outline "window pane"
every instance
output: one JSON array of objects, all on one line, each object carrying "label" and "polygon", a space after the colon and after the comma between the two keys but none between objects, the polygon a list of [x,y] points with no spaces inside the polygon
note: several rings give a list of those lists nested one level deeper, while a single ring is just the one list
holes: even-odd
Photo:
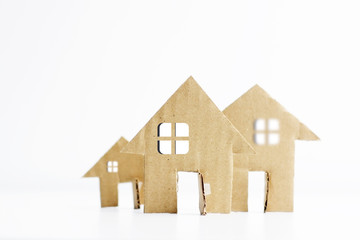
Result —
[{"label": "window pane", "polygon": [[108,161],[107,164],[108,167],[111,167],[112,165],[112,161]]},{"label": "window pane", "polygon": [[269,145],[274,145],[278,144],[280,139],[279,138],[279,134],[277,133],[270,133],[268,136],[268,141]]},{"label": "window pane", "polygon": [[189,150],[189,141],[175,141],[175,154],[187,154]]},{"label": "window pane", "polygon": [[254,142],[259,145],[264,145],[265,143],[265,134],[261,133],[258,133],[254,135]]},{"label": "window pane", "polygon": [[161,154],[171,154],[171,141],[164,140],[162,141],[158,141],[158,152]]},{"label": "window pane", "polygon": [[116,167],[118,166],[118,162],[117,161],[113,161],[113,166]]},{"label": "window pane", "polygon": [[118,167],[114,167],[113,170],[113,172],[118,172]]},{"label": "window pane", "polygon": [[189,135],[189,127],[187,123],[176,123],[175,126],[176,136],[179,137],[188,137]]},{"label": "window pane", "polygon": [[268,130],[273,131],[278,131],[279,129],[279,123],[278,119],[269,119],[268,122]]},{"label": "window pane", "polygon": [[254,124],[254,130],[259,131],[264,131],[265,129],[265,119],[257,119]]},{"label": "window pane", "polygon": [[160,125],[159,123],[158,130],[158,136],[161,137],[171,137],[171,123],[161,123]]},{"label": "window pane", "polygon": [[108,172],[112,172],[112,167],[108,167],[107,170]]}]

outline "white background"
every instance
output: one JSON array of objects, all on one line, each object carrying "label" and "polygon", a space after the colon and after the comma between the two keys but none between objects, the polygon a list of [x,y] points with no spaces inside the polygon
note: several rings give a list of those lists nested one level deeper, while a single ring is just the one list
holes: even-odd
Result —
[{"label": "white background", "polygon": [[[194,1],[28,1],[0,1],[0,224],[0,239],[118,239],[125,238],[182,239],[187,238],[242,239],[306,239],[313,238],[344,239],[359,238],[360,166],[359,152],[360,120],[359,110],[360,50],[360,1],[306,0],[302,1],[286,0]],[[191,74],[222,110],[255,84],[259,84],[320,137],[321,142],[297,142],[295,168],[295,213],[243,213],[198,215],[196,211],[176,215],[164,214],[144,214],[139,210],[133,211],[129,184],[120,185],[121,199],[118,208],[100,209],[98,179],[81,179],[83,175],[121,135],[130,140],[172,94]],[[186,188],[193,186],[183,181]]]}]

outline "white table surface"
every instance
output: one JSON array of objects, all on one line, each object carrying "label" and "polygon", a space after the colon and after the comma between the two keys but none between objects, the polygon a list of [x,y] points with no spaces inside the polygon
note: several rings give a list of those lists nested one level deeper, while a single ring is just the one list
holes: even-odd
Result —
[{"label": "white table surface", "polygon": [[220,214],[208,214],[202,217],[195,211],[188,212],[186,208],[180,214],[144,214],[142,209],[136,210],[132,209],[131,195],[119,201],[119,207],[113,208],[99,208],[99,197],[97,192],[75,192],[60,191],[56,192],[0,193],[0,239],[278,239],[359,239],[360,235],[358,229],[360,211],[358,205],[360,201],[360,195],[337,196],[339,197],[320,195],[295,196],[295,213],[268,213],[264,214],[259,212]]}]

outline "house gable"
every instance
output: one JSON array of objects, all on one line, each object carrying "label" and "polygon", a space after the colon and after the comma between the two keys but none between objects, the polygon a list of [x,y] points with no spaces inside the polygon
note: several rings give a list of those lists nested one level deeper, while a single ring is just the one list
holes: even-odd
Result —
[{"label": "house gable", "polygon": [[[234,152],[241,153],[255,153],[252,147],[225,116],[216,106],[193,78],[189,77],[186,82],[182,85],[178,89],[149,121],[129,143],[122,151],[132,153],[145,154],[146,143],[145,138],[146,131],[157,128],[159,123],[164,122],[170,122],[174,123],[178,121],[176,119],[179,115],[183,120],[189,124],[193,122],[197,124],[190,126],[190,135],[193,128],[199,129],[208,127],[206,123],[210,119],[215,122],[217,126],[228,132],[229,135],[234,139],[232,143]],[[207,112],[207,116],[202,115],[203,121],[199,120],[195,121],[192,119],[196,119],[200,116],[199,114],[205,109]],[[165,116],[166,119],[161,119]],[[198,124],[202,122],[205,124]]]},{"label": "house gable", "polygon": [[253,121],[257,119],[282,119],[283,121],[282,126],[279,127],[282,132],[282,135],[289,139],[308,140],[319,140],[319,138],[308,128],[289,112],[258,85],[256,85],[226,108],[223,112],[240,132],[244,134],[248,141],[253,141],[254,126],[255,122],[249,123],[249,121]]},{"label": "house gable", "polygon": [[101,177],[108,172],[103,166],[107,163],[105,162],[115,160],[117,155],[120,153],[122,148],[128,144],[128,141],[123,137],[121,137],[98,161],[83,177]]}]

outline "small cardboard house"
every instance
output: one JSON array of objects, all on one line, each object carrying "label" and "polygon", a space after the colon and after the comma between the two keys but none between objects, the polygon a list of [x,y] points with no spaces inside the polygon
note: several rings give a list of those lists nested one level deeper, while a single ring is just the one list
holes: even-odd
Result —
[{"label": "small cardboard house", "polygon": [[145,156],[145,183],[144,212],[149,213],[177,213],[177,171],[199,172],[199,206],[201,214],[208,212],[215,213],[229,213],[231,209],[233,166],[233,154],[253,154],[254,150],[245,139],[211,100],[191,76],[170,98],[129,143],[122,149],[122,153],[140,154]]},{"label": "small cardboard house", "polygon": [[294,160],[295,140],[320,140],[317,136],[295,117],[284,109],[277,101],[272,98],[261,88],[257,84],[223,111],[226,116],[254,147],[256,154],[234,158],[233,196],[232,201],[232,211],[247,211],[248,177],[248,171],[264,171],[266,174],[266,191],[264,203],[264,211],[288,212],[293,210],[294,164]]},{"label": "small cardboard house", "polygon": [[118,206],[118,183],[131,182],[133,186],[134,208],[136,209],[140,208],[140,204],[143,204],[144,168],[144,156],[140,154],[121,153],[121,149],[129,143],[125,138],[121,137],[110,149],[83,177],[98,177],[100,181],[100,185],[101,207],[107,207]]}]

